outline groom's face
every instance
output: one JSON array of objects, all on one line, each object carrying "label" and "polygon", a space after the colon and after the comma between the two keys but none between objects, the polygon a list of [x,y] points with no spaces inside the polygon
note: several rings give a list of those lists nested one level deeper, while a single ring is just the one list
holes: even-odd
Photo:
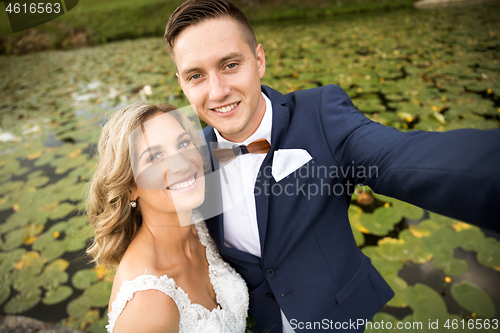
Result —
[{"label": "groom's face", "polygon": [[261,121],[265,111],[265,102],[261,94],[260,80],[265,74],[265,57],[261,45],[257,46],[256,50],[252,50],[244,38],[241,28],[237,22],[230,18],[209,19],[189,27],[182,31],[176,39],[173,48],[173,58],[177,69],[178,81],[188,99],[195,107],[198,114],[205,122],[218,130],[226,139],[236,142],[242,142],[255,132]]}]

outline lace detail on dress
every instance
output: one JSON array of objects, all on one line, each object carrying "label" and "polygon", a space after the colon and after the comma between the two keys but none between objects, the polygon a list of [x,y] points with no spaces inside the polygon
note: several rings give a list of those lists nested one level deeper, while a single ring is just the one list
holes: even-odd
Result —
[{"label": "lace detail on dress", "polygon": [[177,286],[174,280],[166,276],[142,275],[131,281],[124,281],[112,305],[112,311],[108,313],[109,321],[106,327],[108,333],[112,333],[117,319],[123,310],[127,302],[133,298],[135,292],[154,289],[163,292],[172,298],[178,307],[180,315],[180,323],[179,332],[209,332],[232,333],[241,333],[245,331],[249,299],[247,286],[241,277],[229,264],[222,260],[215,244],[209,234],[205,222],[195,224],[200,241],[206,248],[206,254],[209,267],[209,275],[219,306],[211,311],[201,305],[192,303],[185,292]]}]

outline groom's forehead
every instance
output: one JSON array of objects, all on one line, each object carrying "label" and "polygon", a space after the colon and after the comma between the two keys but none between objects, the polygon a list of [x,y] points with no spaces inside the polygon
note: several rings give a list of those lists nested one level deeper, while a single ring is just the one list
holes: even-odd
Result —
[{"label": "groom's forehead", "polygon": [[239,23],[230,18],[221,17],[223,18],[209,19],[190,26],[183,30],[177,37],[173,46],[173,54],[172,58],[179,73],[186,68],[178,68],[183,67],[190,66],[192,63],[202,59],[209,61],[216,61],[220,60],[210,57],[216,53],[222,57],[222,54],[234,53],[235,49],[248,46],[243,34],[243,30],[239,25]]}]

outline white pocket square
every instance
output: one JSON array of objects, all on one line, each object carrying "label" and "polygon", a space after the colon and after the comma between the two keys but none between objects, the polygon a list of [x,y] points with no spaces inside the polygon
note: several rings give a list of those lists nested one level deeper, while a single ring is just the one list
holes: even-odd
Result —
[{"label": "white pocket square", "polygon": [[272,167],[272,175],[277,183],[278,182],[308,162],[312,159],[311,155],[304,149],[279,149],[274,152]]}]

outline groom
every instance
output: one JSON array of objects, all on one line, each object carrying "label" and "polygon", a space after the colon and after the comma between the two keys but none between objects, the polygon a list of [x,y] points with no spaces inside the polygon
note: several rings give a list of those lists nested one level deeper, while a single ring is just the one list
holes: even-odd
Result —
[{"label": "groom", "polygon": [[[212,162],[216,167],[224,162],[226,173],[221,179],[222,202],[229,198],[225,183],[240,180],[246,200],[240,205],[207,221],[207,226],[222,255],[246,280],[250,293],[250,314],[255,318],[258,332],[271,328],[271,332],[298,332],[305,328],[362,331],[364,320],[369,319],[393,297],[393,292],[355,243],[347,215],[351,195],[357,183],[368,185],[376,192],[400,199],[430,210],[485,227],[495,228],[500,216],[500,207],[495,203],[499,196],[500,180],[496,171],[500,162],[500,131],[459,130],[442,133],[415,131],[404,133],[371,121],[355,109],[349,97],[340,87],[331,85],[284,95],[260,83],[266,68],[265,54],[244,14],[227,0],[187,0],[173,13],[167,25],[165,37],[169,51],[176,67],[179,84],[199,115],[208,125],[205,130],[206,141],[245,147],[225,151],[236,163],[213,157]],[[332,174],[321,170],[332,168],[357,171]]]}]

